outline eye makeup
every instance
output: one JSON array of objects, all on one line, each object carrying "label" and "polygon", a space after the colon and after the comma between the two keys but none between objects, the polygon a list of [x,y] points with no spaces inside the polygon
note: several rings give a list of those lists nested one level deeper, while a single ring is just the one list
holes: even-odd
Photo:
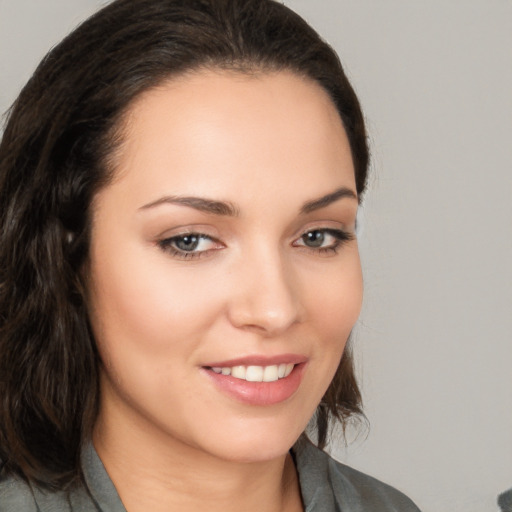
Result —
[{"label": "eye makeup", "polygon": [[[187,232],[160,240],[157,243],[160,249],[168,253],[174,258],[187,260],[204,257],[210,254],[214,251],[220,250],[226,247],[222,242],[206,234],[197,232]],[[292,242],[292,247],[302,248],[311,252],[321,254],[336,254],[342,245],[354,239],[354,235],[344,230],[329,228],[314,228],[306,231],[297,239]]]}]

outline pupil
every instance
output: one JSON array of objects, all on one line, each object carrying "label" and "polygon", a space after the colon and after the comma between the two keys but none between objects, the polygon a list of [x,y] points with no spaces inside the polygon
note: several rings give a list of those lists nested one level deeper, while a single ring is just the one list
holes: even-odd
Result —
[{"label": "pupil", "polygon": [[304,243],[310,247],[318,247],[322,246],[325,239],[325,236],[323,232],[319,231],[313,231],[306,233],[303,237]]},{"label": "pupil", "polygon": [[196,249],[199,243],[199,237],[195,235],[188,235],[179,238],[175,243],[178,249],[185,251],[192,251]]}]

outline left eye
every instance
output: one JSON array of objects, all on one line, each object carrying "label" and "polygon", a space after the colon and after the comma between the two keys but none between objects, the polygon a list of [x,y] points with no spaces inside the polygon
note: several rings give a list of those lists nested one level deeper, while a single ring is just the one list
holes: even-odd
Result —
[{"label": "left eye", "polygon": [[161,241],[160,246],[165,249],[169,249],[182,254],[199,253],[215,248],[216,244],[209,236],[202,234],[191,233],[172,237]]},{"label": "left eye", "polygon": [[313,249],[336,249],[342,242],[350,240],[351,236],[347,233],[345,231],[332,229],[315,229],[304,233],[293,245],[304,246]]}]

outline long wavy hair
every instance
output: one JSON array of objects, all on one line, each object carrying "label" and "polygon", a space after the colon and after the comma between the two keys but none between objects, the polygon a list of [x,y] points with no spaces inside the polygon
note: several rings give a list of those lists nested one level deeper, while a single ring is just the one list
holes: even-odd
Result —
[{"label": "long wavy hair", "polygon": [[[0,457],[4,474],[13,474],[51,489],[59,489],[81,479],[80,454],[84,440],[89,439],[97,414],[99,390],[99,360],[85,302],[87,286],[81,271],[88,257],[91,201],[99,189],[109,183],[115,171],[112,158],[120,142],[120,126],[123,115],[138,95],[181,73],[200,68],[235,70],[245,73],[288,70],[318,83],[328,93],[340,115],[350,143],[359,198],[364,191],[367,177],[368,149],[361,107],[335,53],[301,17],[274,0],[115,0],[84,22],[45,57],[10,109],[0,147]],[[335,376],[316,413],[319,446],[324,447],[331,419],[345,424],[350,416],[361,414],[361,397],[355,378],[350,348],[345,351]]]}]

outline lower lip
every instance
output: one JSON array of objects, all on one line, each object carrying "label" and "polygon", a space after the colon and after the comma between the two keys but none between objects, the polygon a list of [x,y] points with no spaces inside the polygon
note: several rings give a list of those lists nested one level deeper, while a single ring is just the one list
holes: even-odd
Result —
[{"label": "lower lip", "polygon": [[202,369],[220,390],[224,393],[238,401],[246,404],[253,405],[265,406],[277,404],[288,399],[296,392],[300,385],[304,371],[305,363],[296,364],[289,376],[272,382],[251,382],[233,377],[215,373],[210,369],[204,368]]}]

